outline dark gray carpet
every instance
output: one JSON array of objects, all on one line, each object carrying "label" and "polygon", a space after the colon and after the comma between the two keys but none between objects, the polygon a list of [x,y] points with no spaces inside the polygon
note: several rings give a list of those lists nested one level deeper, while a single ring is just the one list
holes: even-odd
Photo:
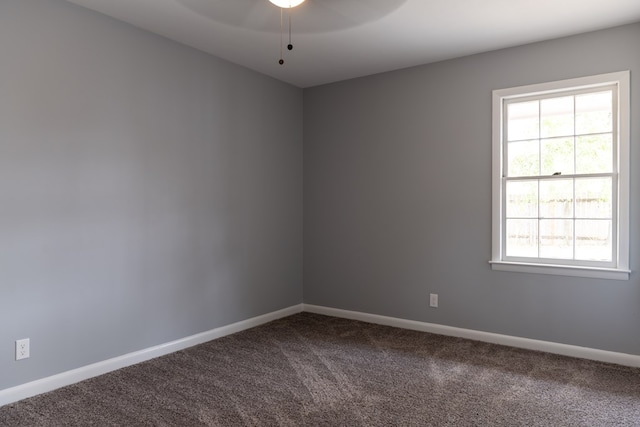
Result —
[{"label": "dark gray carpet", "polygon": [[473,426],[640,426],[640,370],[636,369],[341,319],[302,313],[233,335],[0,408],[0,426],[65,426],[69,425],[172,426]]}]

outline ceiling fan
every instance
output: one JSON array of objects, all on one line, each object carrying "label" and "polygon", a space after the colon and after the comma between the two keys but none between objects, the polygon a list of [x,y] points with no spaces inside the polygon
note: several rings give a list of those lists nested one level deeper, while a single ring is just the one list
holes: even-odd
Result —
[{"label": "ceiling fan", "polygon": [[[280,8],[280,55],[279,64],[282,65],[284,64],[283,51],[283,9],[290,9],[299,5],[306,0],[268,0],[273,4]],[[287,45],[287,49],[291,51],[293,48],[291,37],[291,13],[289,10],[288,18],[289,40]]]},{"label": "ceiling fan", "polygon": [[288,25],[289,38],[288,49],[292,51],[293,47],[291,40],[291,17],[295,14],[296,26],[296,34],[320,34],[346,30],[379,20],[392,13],[409,0],[251,0],[174,0],[176,1],[199,15],[220,23],[261,33],[275,33],[277,27],[274,7],[280,8],[280,44],[281,50],[279,64],[284,64],[283,54],[285,29]]},{"label": "ceiling fan", "polygon": [[[282,46],[283,45],[282,41],[283,37],[282,35],[284,31],[284,20],[283,13],[284,9],[290,9],[299,5],[305,1],[303,0],[268,0],[280,8],[280,58],[277,63],[284,66],[284,58]],[[291,42],[291,11],[289,11],[289,42],[286,49],[293,50],[293,45]]]}]

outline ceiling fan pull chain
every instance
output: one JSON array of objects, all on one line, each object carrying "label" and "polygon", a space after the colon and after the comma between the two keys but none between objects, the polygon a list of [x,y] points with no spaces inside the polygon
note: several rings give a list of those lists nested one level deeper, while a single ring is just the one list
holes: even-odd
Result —
[{"label": "ceiling fan pull chain", "polygon": [[282,65],[284,64],[283,53],[283,11],[281,7],[280,12],[281,12],[280,27],[280,55],[279,64]]},{"label": "ceiling fan pull chain", "polygon": [[293,47],[291,39],[291,35],[292,31],[291,26],[292,19],[291,17],[292,13],[291,12],[291,8],[288,9],[289,28],[289,43],[287,47],[290,52],[293,48]]}]

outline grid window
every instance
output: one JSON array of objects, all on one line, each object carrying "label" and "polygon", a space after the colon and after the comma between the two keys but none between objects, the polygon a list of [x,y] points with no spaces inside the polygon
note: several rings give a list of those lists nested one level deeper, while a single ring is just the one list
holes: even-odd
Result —
[{"label": "grid window", "polygon": [[628,72],[624,72],[554,83],[494,91],[494,118],[493,253],[492,264],[494,269],[628,279],[628,164],[628,97]]}]

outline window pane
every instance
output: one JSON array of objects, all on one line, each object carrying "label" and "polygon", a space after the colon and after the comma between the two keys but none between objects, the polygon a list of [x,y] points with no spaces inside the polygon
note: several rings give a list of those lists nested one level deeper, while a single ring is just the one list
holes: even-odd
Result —
[{"label": "window pane", "polygon": [[612,131],[612,91],[603,92],[576,96],[576,134],[603,133]]},{"label": "window pane", "polygon": [[538,257],[538,221],[534,219],[533,220],[513,219],[506,219],[506,246],[505,250],[506,256],[513,257]]},{"label": "window pane", "polygon": [[565,175],[574,173],[574,139],[571,137],[567,138],[555,138],[541,141],[541,175],[552,175],[557,172]]},{"label": "window pane", "polygon": [[593,135],[576,137],[576,174],[599,173],[608,173],[612,172],[613,156],[613,146],[611,134],[604,134],[600,135]]},{"label": "window pane", "polygon": [[592,178],[576,179],[576,218],[596,219],[595,218],[612,219],[612,178],[607,177],[605,178]]},{"label": "window pane", "polygon": [[540,168],[539,165],[539,142],[536,140],[530,141],[512,142],[508,144],[508,166],[508,176],[512,177],[523,176],[532,176],[539,175]]},{"label": "window pane", "polygon": [[544,258],[559,259],[573,259],[573,220],[540,220],[540,257]]},{"label": "window pane", "polygon": [[507,126],[507,141],[513,141],[531,139],[535,139],[539,137],[539,101],[530,101],[532,102],[510,103],[507,106],[507,113],[508,117]]},{"label": "window pane", "polygon": [[580,260],[601,261],[612,261],[612,237],[611,233],[612,225],[612,221],[608,220],[577,220],[575,225],[576,229],[576,244],[575,257]]},{"label": "window pane", "polygon": [[521,218],[538,218],[538,181],[512,181],[507,183],[506,192],[507,190],[506,199],[507,200],[506,207],[506,216],[510,218],[518,217]]},{"label": "window pane", "polygon": [[574,135],[574,96],[546,99],[541,101],[540,109],[541,111],[541,137],[552,137]]},{"label": "window pane", "polygon": [[563,179],[561,180],[546,180],[540,182],[540,217],[545,218],[573,218],[573,179]]}]

